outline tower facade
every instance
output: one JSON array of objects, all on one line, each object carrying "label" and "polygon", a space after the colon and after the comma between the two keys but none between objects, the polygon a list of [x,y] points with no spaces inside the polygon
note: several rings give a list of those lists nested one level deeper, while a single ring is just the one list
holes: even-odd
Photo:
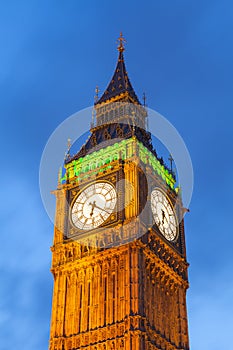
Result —
[{"label": "tower facade", "polygon": [[88,140],[74,156],[68,155],[65,164],[66,173],[60,179],[56,194],[57,202],[53,244],[52,249],[52,271],[54,279],[50,340],[50,350],[72,350],[76,349],[95,350],[163,350],[189,349],[186,303],[186,293],[188,284],[182,200],[179,192],[175,187],[174,174],[165,166],[153,147],[150,133],[146,130],[147,118],[146,108],[140,102],[132,86],[127,74],[123,56],[124,46],[122,37],[120,37],[118,49],[119,53],[116,69],[106,91],[95,103],[95,115]]}]

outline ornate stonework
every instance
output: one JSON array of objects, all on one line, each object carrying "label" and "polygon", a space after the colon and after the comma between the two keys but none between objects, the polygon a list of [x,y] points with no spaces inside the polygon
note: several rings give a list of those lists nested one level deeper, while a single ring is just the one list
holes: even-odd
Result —
[{"label": "ornate stonework", "polygon": [[[179,193],[175,188],[175,181],[173,175],[160,161],[150,145],[147,131],[144,135],[145,141],[140,140],[140,133],[130,128],[128,138],[115,145],[113,134],[123,139],[126,128],[116,119],[112,128],[101,125],[101,121],[104,117],[104,108],[115,99],[123,102],[128,95],[131,103],[141,106],[128,79],[123,58],[122,39],[120,39],[119,59],[113,81],[109,85],[112,90],[105,93],[96,104],[98,122],[96,127],[92,128],[92,135],[79,153],[66,161],[66,174],[61,180],[55,193],[57,204],[52,253],[52,271],[54,278],[50,341],[50,350],[173,350],[189,350],[186,302],[186,294],[188,283],[184,228],[182,217],[182,203]],[[83,233],[72,224],[70,216],[70,206],[84,186],[100,180],[107,181],[117,188],[118,194],[117,210],[99,228]],[[150,206],[150,193],[155,186],[165,191],[172,205],[176,203],[176,214],[179,219],[178,238],[173,242],[167,241],[153,222]],[[146,113],[145,109],[139,118],[141,125],[145,125]],[[110,146],[100,146],[104,138],[113,141]],[[98,144],[98,150],[89,154],[85,152]],[[114,89],[118,86],[120,90],[118,95]],[[121,78],[124,83],[117,85]],[[117,187],[118,182],[122,183]]]}]

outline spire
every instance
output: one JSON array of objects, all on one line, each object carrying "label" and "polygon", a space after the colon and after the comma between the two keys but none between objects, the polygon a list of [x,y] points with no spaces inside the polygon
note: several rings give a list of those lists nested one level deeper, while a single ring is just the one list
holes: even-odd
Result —
[{"label": "spire", "polygon": [[111,80],[107,88],[103,94],[94,104],[97,105],[112,99],[116,101],[126,97],[131,102],[138,104],[140,104],[139,100],[132,86],[127,73],[125,65],[123,53],[125,49],[124,44],[126,42],[121,31],[118,41],[118,46],[117,48],[119,52],[117,64],[115,71]]}]

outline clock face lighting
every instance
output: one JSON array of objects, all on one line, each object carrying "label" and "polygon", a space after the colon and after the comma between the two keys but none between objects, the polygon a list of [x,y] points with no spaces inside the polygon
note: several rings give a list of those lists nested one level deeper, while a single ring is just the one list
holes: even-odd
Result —
[{"label": "clock face lighting", "polygon": [[178,230],[178,225],[176,215],[168,197],[164,194],[164,192],[157,188],[156,188],[152,191],[151,196],[151,208],[153,216],[154,221],[162,234],[169,241],[173,241],[177,238]]},{"label": "clock face lighting", "polygon": [[111,184],[107,182],[96,182],[86,187],[76,198],[73,204],[71,211],[71,219],[74,225],[78,228],[84,230],[90,230],[98,227],[106,221],[114,210],[116,205],[117,197],[115,188]]}]

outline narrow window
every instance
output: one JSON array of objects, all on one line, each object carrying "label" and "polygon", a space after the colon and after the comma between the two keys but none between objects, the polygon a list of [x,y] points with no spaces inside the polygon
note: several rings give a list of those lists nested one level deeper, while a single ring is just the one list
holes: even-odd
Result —
[{"label": "narrow window", "polygon": [[103,285],[104,293],[104,311],[103,309],[104,313],[104,327],[106,324],[106,320],[107,304],[107,279],[108,278],[104,277],[104,287]]},{"label": "narrow window", "polygon": [[112,294],[112,320],[114,324],[115,320],[115,312],[116,312],[115,310],[116,306],[115,302],[116,290],[116,285],[115,274],[113,274],[112,277],[112,289],[113,287]]},{"label": "narrow window", "polygon": [[80,285],[79,294],[79,303],[78,318],[78,333],[82,332],[81,331],[81,327],[82,315],[82,308],[83,288],[82,284]]},{"label": "narrow window", "polygon": [[88,282],[87,297],[87,330],[91,329],[90,328],[90,309],[91,299],[90,286],[90,282]]}]

